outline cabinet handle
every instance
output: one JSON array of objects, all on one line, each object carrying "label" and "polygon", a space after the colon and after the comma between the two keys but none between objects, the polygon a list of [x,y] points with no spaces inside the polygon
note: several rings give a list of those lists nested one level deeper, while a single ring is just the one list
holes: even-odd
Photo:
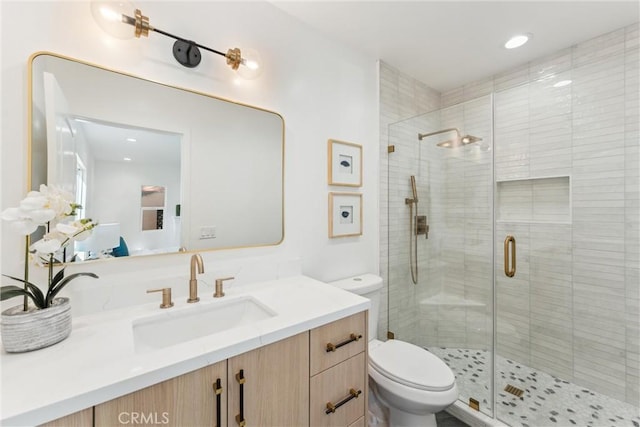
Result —
[{"label": "cabinet handle", "polygon": [[329,415],[330,414],[335,413],[336,409],[342,406],[354,398],[358,398],[362,391],[351,388],[349,391],[349,395],[334,405],[330,402],[327,403],[326,406],[325,414]]},{"label": "cabinet handle", "polygon": [[236,375],[236,379],[239,384],[239,394],[240,398],[239,403],[239,414],[236,415],[236,421],[239,427],[245,427],[246,421],[244,418],[244,386],[246,379],[244,376],[244,371],[242,368]]},{"label": "cabinet handle", "polygon": [[[507,277],[514,277],[516,272],[516,242],[515,238],[511,235],[507,235],[504,241],[504,272]],[[509,268],[509,247],[511,247],[511,265]]]},{"label": "cabinet handle", "polygon": [[216,397],[216,427],[222,427],[221,422],[221,396],[223,389],[221,385],[221,380],[219,377],[213,385],[213,389]]},{"label": "cabinet handle", "polygon": [[356,335],[355,333],[351,333],[349,338],[337,344],[327,343],[326,348],[326,352],[333,352],[337,349],[352,342],[358,341],[358,340],[362,338],[361,334]]}]

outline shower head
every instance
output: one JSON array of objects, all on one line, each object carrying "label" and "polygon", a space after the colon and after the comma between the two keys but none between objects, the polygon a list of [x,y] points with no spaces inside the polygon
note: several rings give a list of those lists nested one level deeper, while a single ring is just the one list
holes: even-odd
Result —
[{"label": "shower head", "polygon": [[469,144],[477,142],[482,141],[482,138],[477,137],[470,135],[466,135],[464,136],[458,137],[454,139],[441,142],[436,144],[437,146],[445,148],[455,148],[463,146]]},{"label": "shower head", "polygon": [[465,145],[477,142],[482,141],[482,138],[470,135],[461,136],[460,131],[456,128],[450,128],[438,131],[424,134],[418,134],[419,141],[427,137],[443,133],[451,132],[455,132],[455,137],[451,139],[440,142],[435,145],[445,148],[456,148],[461,147]]}]

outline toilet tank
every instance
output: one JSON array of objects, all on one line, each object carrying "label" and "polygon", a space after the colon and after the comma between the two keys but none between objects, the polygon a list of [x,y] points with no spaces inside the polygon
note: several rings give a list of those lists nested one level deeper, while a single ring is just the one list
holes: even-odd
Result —
[{"label": "toilet tank", "polygon": [[380,296],[383,283],[383,279],[379,276],[372,274],[364,274],[331,282],[329,284],[367,298],[371,301],[371,306],[369,313],[368,336],[369,340],[377,339],[377,334],[380,303]]}]

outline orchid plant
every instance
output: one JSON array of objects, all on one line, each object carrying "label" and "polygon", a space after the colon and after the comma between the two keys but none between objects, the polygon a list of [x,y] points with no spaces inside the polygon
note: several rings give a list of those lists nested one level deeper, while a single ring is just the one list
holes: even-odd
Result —
[{"label": "orchid plant", "polygon": [[[32,191],[28,193],[26,198],[21,201],[19,207],[6,209],[1,213],[1,218],[9,222],[12,229],[25,237],[25,279],[4,275],[11,279],[23,283],[24,287],[12,285],[0,287],[0,301],[19,296],[25,296],[24,310],[28,311],[28,298],[32,301],[36,308],[43,309],[52,306],[55,296],[72,280],[80,276],[99,277],[93,273],[76,273],[65,277],[63,268],[54,275],[53,268],[56,262],[61,262],[55,257],[67,246],[73,242],[83,240],[90,236],[92,230],[97,224],[90,219],[70,220],[81,206],[76,204],[72,194],[59,188],[41,185],[39,191]],[[48,284],[47,289],[44,293],[39,287],[29,281],[29,267],[30,253],[36,264],[48,266]],[[39,240],[29,246],[30,236],[40,227],[45,227],[45,235]]]}]

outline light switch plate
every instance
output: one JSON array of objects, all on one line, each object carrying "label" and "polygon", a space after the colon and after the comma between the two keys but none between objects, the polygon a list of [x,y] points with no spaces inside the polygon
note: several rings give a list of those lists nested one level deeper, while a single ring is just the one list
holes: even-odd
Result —
[{"label": "light switch plate", "polygon": [[204,226],[200,228],[200,235],[199,239],[203,240],[204,239],[212,239],[216,238],[216,227],[214,226]]}]

